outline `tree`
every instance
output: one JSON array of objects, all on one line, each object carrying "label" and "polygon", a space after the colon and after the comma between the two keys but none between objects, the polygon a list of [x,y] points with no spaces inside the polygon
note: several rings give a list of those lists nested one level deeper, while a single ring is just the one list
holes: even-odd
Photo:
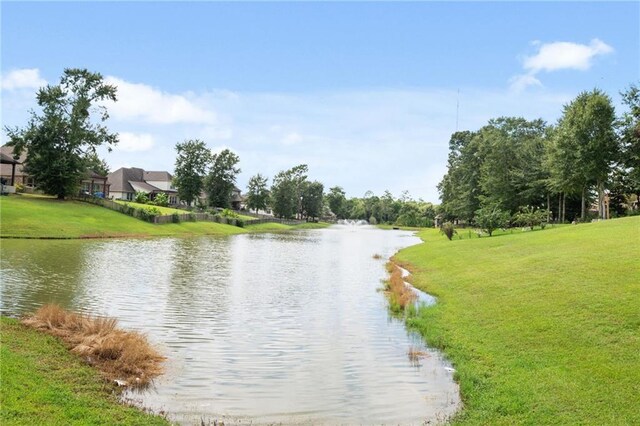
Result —
[{"label": "tree", "polygon": [[[582,92],[569,104],[564,107],[563,115],[558,123],[557,140],[556,145],[559,152],[572,161],[571,168],[575,171],[569,175],[573,183],[581,188],[582,194],[581,220],[586,219],[586,201],[588,188],[595,184],[598,192],[600,218],[604,218],[604,185],[612,168],[612,164],[617,158],[619,149],[617,137],[614,131],[615,112],[610,98],[597,88],[590,92]],[[568,169],[569,164],[565,163],[560,166]]]},{"label": "tree", "polygon": [[257,213],[259,209],[266,210],[268,203],[270,194],[266,184],[268,179],[260,174],[258,174],[250,178],[247,189],[247,207],[250,209],[255,209],[256,213]]},{"label": "tree", "polygon": [[186,201],[190,207],[192,202],[199,197],[204,187],[204,182],[208,166],[212,159],[211,153],[204,142],[196,139],[197,140],[187,140],[181,143],[177,143],[175,148],[177,153],[173,183],[177,188],[180,199]]},{"label": "tree", "polygon": [[343,219],[346,217],[347,213],[346,209],[347,205],[346,195],[342,187],[336,186],[329,189],[329,192],[326,197],[330,210],[335,214],[338,219]]},{"label": "tree", "polygon": [[239,157],[228,149],[224,149],[221,153],[212,155],[210,170],[205,182],[205,189],[207,193],[209,206],[216,207],[229,208],[232,193],[235,186],[237,174],[242,170],[236,166],[239,161]]},{"label": "tree", "polygon": [[303,215],[308,219],[314,220],[322,214],[323,200],[323,192],[324,188],[323,184],[317,181],[312,182],[308,182],[304,187],[302,195],[302,203]]},{"label": "tree", "polygon": [[85,159],[86,169],[93,171],[103,176],[109,175],[110,171],[109,166],[104,159],[102,159],[95,153],[89,153]]},{"label": "tree", "polygon": [[640,88],[635,85],[631,85],[627,91],[622,93],[623,102],[630,110],[624,113],[619,123],[622,145],[621,165],[624,170],[623,174],[624,178],[624,189],[636,195],[636,201],[640,203]]},{"label": "tree", "polygon": [[301,164],[288,170],[279,172],[274,178],[271,190],[271,204],[275,215],[284,218],[291,218],[297,215],[301,219],[303,215],[302,197],[305,188],[308,169],[307,165]]},{"label": "tree", "polygon": [[27,127],[23,129],[13,129],[5,128],[10,140],[8,144],[14,147],[14,152],[19,155],[23,150],[27,149],[27,155],[24,165],[25,171],[32,176],[40,189],[61,199],[71,194],[75,193],[86,171],[88,156],[95,155],[97,147],[106,144],[109,149],[118,142],[118,137],[101,124],[108,119],[107,107],[99,104],[104,101],[116,101],[116,86],[104,84],[102,75],[83,69],[65,69],[59,85],[48,85],[37,92],[37,103],[42,109],[42,115],[37,115],[33,110]]},{"label": "tree", "polygon": [[296,188],[291,175],[289,171],[280,171],[273,179],[273,183],[271,189],[271,204],[274,215],[281,218],[293,218],[296,214],[298,207],[297,203],[298,199],[295,195]]}]

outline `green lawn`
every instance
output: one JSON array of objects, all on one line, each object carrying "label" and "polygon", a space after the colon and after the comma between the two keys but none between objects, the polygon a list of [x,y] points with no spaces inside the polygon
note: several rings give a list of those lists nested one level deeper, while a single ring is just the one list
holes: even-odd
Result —
[{"label": "green lawn", "polygon": [[640,424],[640,245],[640,216],[596,223],[487,237],[449,241],[436,230],[424,230],[419,233],[426,243],[403,250],[395,257],[413,272],[415,285],[438,297],[438,303],[433,307],[422,309],[418,316],[407,321],[433,345],[442,348],[454,365],[464,401],[464,410],[454,419],[453,424],[568,424],[623,425]]},{"label": "green lawn", "polygon": [[14,195],[0,197],[0,236],[5,237],[76,238],[99,237],[204,235],[228,235],[247,232],[238,227],[211,222],[187,222],[156,225],[92,204],[75,201],[61,201],[51,198]]},{"label": "green lawn", "polygon": [[147,414],[139,410],[119,403],[113,386],[106,383],[97,372],[71,353],[55,338],[27,328],[15,320],[2,317],[0,321],[0,334],[2,342],[0,349],[0,375],[1,379],[0,404],[0,425],[11,425],[169,425],[165,419]]},{"label": "green lawn", "polygon": [[129,201],[121,200],[112,200],[119,204],[125,205],[129,205],[135,208],[141,209],[153,207],[157,208],[161,212],[160,215],[170,215],[174,213],[183,214],[189,213],[188,211],[167,207],[158,206],[146,204],[137,203]]}]

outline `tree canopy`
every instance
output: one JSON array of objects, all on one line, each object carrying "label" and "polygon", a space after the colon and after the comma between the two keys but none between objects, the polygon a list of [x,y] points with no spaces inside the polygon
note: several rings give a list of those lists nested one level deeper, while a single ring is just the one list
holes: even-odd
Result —
[{"label": "tree canopy", "polygon": [[118,142],[117,134],[111,133],[102,123],[108,119],[109,115],[102,101],[116,101],[116,87],[104,83],[102,75],[83,69],[65,69],[58,85],[48,85],[37,92],[37,103],[43,109],[40,115],[31,110],[31,117],[26,127],[22,129],[13,129],[5,128],[10,140],[8,144],[13,146],[16,154],[27,151],[27,155],[24,165],[25,171],[34,178],[37,186],[46,193],[54,195],[61,199],[76,192],[96,153],[96,148],[106,144],[109,150]]},{"label": "tree canopy", "polygon": [[177,143],[175,148],[177,153],[173,182],[178,191],[178,196],[190,206],[194,200],[198,198],[203,190],[206,173],[212,158],[211,152],[203,141],[196,140],[187,140],[181,143]]},{"label": "tree canopy", "polygon": [[208,198],[208,204],[213,207],[228,208],[230,204],[232,193],[235,187],[237,175],[241,172],[240,168],[236,167],[240,160],[238,156],[227,148],[218,154],[213,154],[211,158],[211,164],[209,173],[205,181],[205,188]]}]

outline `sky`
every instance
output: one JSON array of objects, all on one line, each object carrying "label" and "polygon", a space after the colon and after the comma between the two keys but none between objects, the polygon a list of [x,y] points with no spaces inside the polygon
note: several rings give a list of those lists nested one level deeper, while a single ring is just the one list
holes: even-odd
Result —
[{"label": "sky", "polygon": [[[414,198],[438,203],[437,185],[445,173],[449,138],[455,130],[477,130],[494,117],[513,116],[557,122],[564,106],[581,92],[598,88],[610,95],[619,114],[624,110],[619,93],[640,80],[640,2],[92,2],[1,2],[1,127],[26,126],[30,109],[39,112],[34,96],[40,86],[58,83],[65,68],[85,68],[102,74],[107,82],[118,87],[118,101],[107,105],[110,115],[107,128],[119,133],[120,143],[110,152],[100,150],[112,171],[124,166],[173,172],[176,143],[198,138],[216,153],[228,147],[240,157],[238,187],[244,191],[249,178],[258,172],[271,178],[279,171],[307,163],[311,180],[320,180],[326,187],[341,186],[349,197],[362,197],[367,190],[380,195],[387,189],[397,197],[405,190]],[[8,141],[3,130],[0,142]]]}]

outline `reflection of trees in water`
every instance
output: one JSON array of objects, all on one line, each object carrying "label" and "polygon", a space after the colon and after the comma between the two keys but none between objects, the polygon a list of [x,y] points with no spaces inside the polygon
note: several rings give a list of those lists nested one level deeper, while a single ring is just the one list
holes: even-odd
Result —
[{"label": "reflection of trees in water", "polygon": [[1,304],[3,313],[19,314],[32,311],[47,303],[55,303],[65,308],[74,309],[76,296],[83,286],[80,272],[86,266],[87,252],[91,246],[91,241],[68,240],[3,240],[1,250],[2,279]]}]

